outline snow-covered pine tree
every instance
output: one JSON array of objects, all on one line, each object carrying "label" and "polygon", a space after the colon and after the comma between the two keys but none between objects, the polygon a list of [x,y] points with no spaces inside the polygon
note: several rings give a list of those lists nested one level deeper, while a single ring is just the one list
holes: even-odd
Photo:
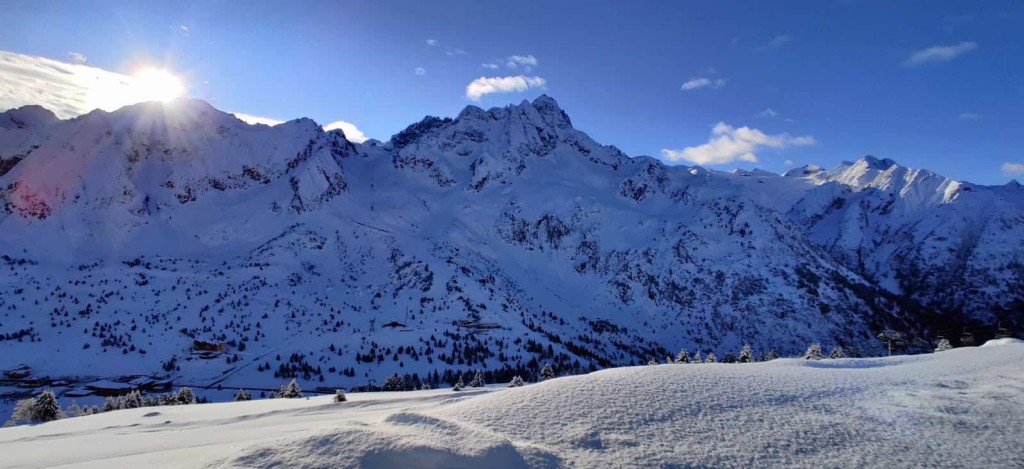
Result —
[{"label": "snow-covered pine tree", "polygon": [[508,386],[509,387],[520,387],[524,385],[523,379],[518,375],[517,375],[513,377]]},{"label": "snow-covered pine tree", "polygon": [[337,389],[334,398],[334,402],[338,403],[347,401],[347,397],[342,389]]},{"label": "snow-covered pine tree", "polygon": [[283,398],[300,398],[303,396],[300,388],[295,379],[292,379],[287,385],[281,387],[278,393],[278,397]]},{"label": "snow-covered pine tree", "polygon": [[829,356],[830,359],[839,359],[846,358],[846,356],[841,346],[836,346],[831,352]]},{"label": "snow-covered pine tree", "polygon": [[675,363],[682,364],[690,363],[690,358],[687,350],[683,349],[677,354],[675,359]]},{"label": "snow-covered pine tree", "polygon": [[87,415],[87,409],[83,410],[82,408],[78,406],[77,402],[73,400],[71,404],[70,404],[65,412],[68,417],[78,417],[82,416]]},{"label": "snow-covered pine tree", "polygon": [[40,393],[33,403],[31,410],[31,417],[33,422],[41,423],[55,420],[65,417],[55,395],[52,391],[47,390]]},{"label": "snow-covered pine tree", "polygon": [[238,393],[237,391],[234,401],[247,401],[251,400],[251,397],[249,393],[243,389],[239,389]]},{"label": "snow-covered pine tree", "polygon": [[453,386],[453,391],[460,391],[464,389],[465,385],[462,377],[460,373],[457,383]]},{"label": "snow-covered pine tree", "polygon": [[542,369],[540,373],[540,381],[544,381],[555,378],[556,374],[552,366],[548,362]]},{"label": "snow-covered pine tree", "polygon": [[820,344],[814,343],[809,346],[809,347],[805,353],[804,358],[808,360],[820,360],[824,358]]},{"label": "snow-covered pine tree", "polygon": [[752,348],[749,344],[745,344],[742,348],[738,358],[739,363],[750,363],[755,361],[755,357],[754,352]]},{"label": "snow-covered pine tree", "polygon": [[775,349],[771,349],[767,351],[762,353],[761,357],[761,361],[770,361],[778,358],[778,354],[776,350]]},{"label": "snow-covered pine tree", "polygon": [[401,391],[405,390],[405,383],[402,377],[396,373],[386,379],[382,386],[382,391],[387,391],[391,392],[396,391]]},{"label": "snow-covered pine tree", "polygon": [[176,401],[180,405],[187,405],[196,404],[196,398],[194,393],[191,388],[187,387],[183,387],[178,390]]},{"label": "snow-covered pine tree", "polygon": [[36,398],[28,398],[17,402],[13,410],[11,417],[3,426],[13,426],[22,423],[33,423],[33,409],[36,402]]},{"label": "snow-covered pine tree", "polygon": [[709,352],[705,360],[705,363],[715,363],[717,362],[717,358],[713,352]]},{"label": "snow-covered pine tree", "polygon": [[659,362],[655,359],[650,359],[646,364],[650,366],[659,365]]},{"label": "snow-covered pine tree", "polygon": [[481,372],[482,371],[477,370],[473,378],[469,384],[469,387],[484,387],[486,383]]},{"label": "snow-covered pine tree", "polygon": [[103,412],[107,412],[115,410],[117,410],[117,406],[116,402],[113,398],[108,396],[105,401],[103,409]]},{"label": "snow-covered pine tree", "polygon": [[693,363],[702,363],[703,359],[701,354],[699,350],[697,351],[696,351],[694,356],[692,360]]},{"label": "snow-covered pine tree", "polygon": [[939,352],[951,350],[953,349],[953,347],[948,339],[943,338],[939,341],[937,346],[934,352]]}]

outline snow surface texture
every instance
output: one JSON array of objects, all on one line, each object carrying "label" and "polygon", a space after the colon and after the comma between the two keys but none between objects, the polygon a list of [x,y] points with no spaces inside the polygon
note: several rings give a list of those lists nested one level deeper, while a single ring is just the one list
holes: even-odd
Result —
[{"label": "snow surface texture", "polygon": [[[305,118],[273,126],[247,124],[198,100],[146,103],[61,121],[37,106],[0,114],[0,371],[29,365],[32,382],[52,383],[59,395],[82,394],[86,382],[159,374],[178,385],[274,389],[296,376],[305,389],[381,384],[391,374],[510,369],[525,374],[551,362],[561,374],[660,359],[684,349],[723,356],[749,342],[758,352],[775,348],[784,356],[802,352],[812,341],[862,356],[883,351],[874,334],[887,326],[920,338],[937,312],[993,324],[997,318],[1019,328],[1024,304],[1024,194],[1018,185],[984,188],[869,157],[828,170],[806,167],[780,176],[762,171],[717,172],[698,167],[669,167],[649,157],[631,158],[577,130],[553,98],[545,97],[487,111],[470,105],[454,118],[427,117],[384,142],[353,143]],[[0,383],[0,411],[26,388],[11,389]],[[197,342],[214,349],[196,353]]]},{"label": "snow surface texture", "polygon": [[934,354],[867,359],[808,360],[785,359],[753,364],[660,365],[612,369],[515,388],[490,387],[482,391],[457,393],[447,390],[360,394],[351,392],[347,403],[333,403],[326,397],[135,409],[0,430],[0,449],[4,467],[421,467],[426,468],[599,467],[1009,467],[1024,461],[1024,450],[1018,440],[1024,432],[1024,342],[1003,339],[1001,346],[962,348]]}]

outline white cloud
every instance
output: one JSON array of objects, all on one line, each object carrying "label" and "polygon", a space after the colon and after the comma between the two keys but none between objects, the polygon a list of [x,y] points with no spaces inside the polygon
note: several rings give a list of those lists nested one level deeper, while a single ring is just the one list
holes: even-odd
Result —
[{"label": "white cloud", "polygon": [[87,57],[83,54],[78,52],[70,51],[67,54],[71,61],[78,64],[83,64],[87,62]]},{"label": "white cloud", "polygon": [[959,119],[968,120],[974,120],[981,119],[982,116],[980,114],[969,112],[962,112],[958,117]]},{"label": "white cloud", "polygon": [[499,93],[520,92],[532,88],[542,87],[547,83],[544,79],[538,76],[530,77],[519,75],[518,76],[496,77],[480,77],[472,81],[466,88],[466,96],[473,101],[478,101],[483,96],[494,93]]},{"label": "white cloud", "polygon": [[190,32],[190,29],[185,25],[179,25],[179,27],[183,32],[188,33]]},{"label": "white cloud", "polygon": [[793,40],[792,36],[788,34],[781,34],[783,35],[778,35],[773,38],[766,44],[760,47],[759,46],[759,50],[772,50],[780,48]]},{"label": "white cloud", "polygon": [[786,159],[784,162],[784,163],[786,166],[790,166],[794,165],[794,161],[789,159]]},{"label": "white cloud", "polygon": [[511,55],[506,60],[506,66],[510,68],[515,68],[520,65],[529,67],[533,67],[538,65],[538,60],[532,55]]},{"label": "white cloud", "polygon": [[754,162],[758,161],[754,153],[759,147],[780,148],[792,146],[806,146],[816,144],[815,139],[810,136],[793,137],[786,133],[774,135],[768,135],[759,130],[746,127],[735,128],[724,123],[720,122],[712,129],[712,137],[709,142],[698,146],[685,148],[681,150],[661,149],[662,156],[669,162],[677,162],[684,160],[700,165],[715,165],[726,164],[736,161]]},{"label": "white cloud", "polygon": [[451,56],[465,55],[466,53],[465,51],[459,48],[452,48],[454,49],[450,49],[446,50],[446,55]]},{"label": "white cloud", "polygon": [[335,121],[323,126],[324,131],[329,131],[339,129],[343,131],[347,140],[356,143],[363,143],[368,139],[364,133],[353,124],[346,121],[338,120],[340,121]]},{"label": "white cloud", "polygon": [[243,113],[231,113],[238,119],[251,125],[255,125],[259,124],[271,126],[275,126],[285,122],[286,121],[271,118],[256,116]]},{"label": "white cloud", "polygon": [[415,74],[421,76],[426,74],[426,72],[425,68],[421,67],[416,67],[414,71]]},{"label": "white cloud", "polygon": [[779,116],[779,113],[770,108],[765,108],[765,109],[756,115],[760,117],[774,118]]},{"label": "white cloud", "polygon": [[0,109],[14,108],[30,104],[40,105],[52,111],[60,118],[69,118],[84,114],[96,109],[111,111],[144,100],[146,96],[144,84],[134,77],[82,64],[67,63],[42,57],[32,56],[0,51]]},{"label": "white cloud", "polygon": [[719,78],[714,80],[704,77],[696,77],[690,79],[681,86],[682,91],[689,91],[707,87],[714,89],[722,88],[726,84],[726,80],[723,78]]},{"label": "white cloud", "polygon": [[920,50],[915,52],[904,62],[904,66],[911,67],[933,62],[944,62],[952,60],[957,57],[977,49],[978,45],[974,42],[966,41],[954,45],[946,46],[935,46]]},{"label": "white cloud", "polygon": [[495,63],[485,63],[481,65],[483,66],[481,67],[492,70],[495,70],[499,68],[499,65]]},{"label": "white cloud", "polygon": [[434,39],[427,39],[426,42],[429,46],[437,46],[439,43],[440,42]]},{"label": "white cloud", "polygon": [[1020,175],[1024,174],[1024,164],[1019,163],[1007,162],[1002,165],[1001,169],[1004,174],[1009,175]]}]

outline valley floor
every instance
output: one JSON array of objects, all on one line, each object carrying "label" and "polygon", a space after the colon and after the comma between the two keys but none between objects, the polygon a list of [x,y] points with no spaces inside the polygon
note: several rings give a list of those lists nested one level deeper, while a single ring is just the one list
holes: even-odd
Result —
[{"label": "valley floor", "polygon": [[332,396],[136,409],[0,430],[0,467],[479,467],[821,467],[1009,467],[1024,461],[1020,438],[1024,433],[1024,343],[1005,338],[1002,342],[926,355],[811,361],[785,359],[753,364],[664,365],[613,369],[511,389],[496,385],[476,392],[441,390],[392,393],[351,393],[346,403],[332,403]]}]

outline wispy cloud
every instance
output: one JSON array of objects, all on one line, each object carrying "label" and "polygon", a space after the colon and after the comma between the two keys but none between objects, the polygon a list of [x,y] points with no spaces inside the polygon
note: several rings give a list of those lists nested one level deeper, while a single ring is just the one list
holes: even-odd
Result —
[{"label": "wispy cloud", "polygon": [[78,52],[70,51],[67,54],[71,61],[78,64],[82,64],[86,63],[88,59],[84,54]]},{"label": "wispy cloud", "polygon": [[726,82],[725,78],[720,78],[712,80],[711,78],[703,77],[694,77],[682,84],[681,89],[684,91],[689,91],[709,87],[712,89],[717,89],[725,86]]},{"label": "wispy cloud", "polygon": [[757,117],[771,118],[775,118],[779,116],[779,113],[770,108],[765,108],[765,109],[757,114]]},{"label": "wispy cloud", "polygon": [[364,133],[353,124],[346,121],[338,120],[323,126],[324,131],[338,130],[338,129],[342,130],[347,140],[356,143],[363,143],[368,139]]},{"label": "wispy cloud", "polygon": [[754,162],[758,161],[754,152],[763,147],[772,148],[783,148],[793,146],[807,146],[816,144],[815,138],[808,136],[793,137],[786,133],[774,135],[769,135],[759,130],[746,127],[735,128],[724,123],[720,122],[712,130],[711,139],[707,143],[692,147],[687,147],[681,150],[663,149],[661,153],[664,159],[670,162],[688,161],[700,165],[714,165],[727,164],[736,161]]},{"label": "wispy cloud", "polygon": [[515,68],[521,65],[528,67],[533,67],[538,65],[538,60],[532,55],[511,55],[506,60],[506,66],[510,68]]},{"label": "wispy cloud", "polygon": [[414,73],[417,75],[421,76],[426,74],[426,69],[422,67],[417,67],[414,69]]},{"label": "wispy cloud", "polygon": [[483,63],[481,67],[492,70],[495,70],[499,68],[499,65],[496,63]]},{"label": "wispy cloud", "polygon": [[440,42],[434,39],[426,39],[426,44],[433,47],[438,45],[439,43]]},{"label": "wispy cloud", "polygon": [[179,25],[179,29],[184,32],[189,34],[190,30],[186,25]]},{"label": "wispy cloud", "polygon": [[954,45],[944,46],[935,46],[916,51],[904,62],[904,66],[909,67],[917,66],[929,63],[950,61],[960,56],[970,52],[978,48],[978,44],[970,41],[965,41]]},{"label": "wispy cloud", "polygon": [[758,50],[774,50],[782,47],[787,44],[793,40],[792,36],[788,34],[782,34],[774,37],[767,43],[758,48]]},{"label": "wispy cloud", "polygon": [[466,53],[465,51],[459,48],[450,48],[452,49],[447,49],[445,53],[449,56],[454,56],[465,55]]},{"label": "wispy cloud", "polygon": [[521,92],[533,88],[543,87],[546,83],[544,79],[538,76],[530,77],[519,75],[518,76],[496,77],[480,77],[472,81],[466,88],[466,97],[473,101],[478,101],[482,97],[489,94],[500,93]]},{"label": "wispy cloud", "polygon": [[1021,163],[1007,162],[1002,165],[1001,169],[1004,174],[1009,176],[1018,175],[1024,175],[1024,164]]},{"label": "wispy cloud", "polygon": [[983,117],[979,114],[971,112],[962,112],[958,117],[959,119],[966,120],[977,120],[982,118]]},{"label": "wispy cloud", "polygon": [[40,105],[52,111],[60,118],[69,118],[84,114],[96,109],[110,111],[144,100],[137,78],[78,63],[68,63],[46,58],[0,51],[0,109],[7,109],[32,104]]}]

